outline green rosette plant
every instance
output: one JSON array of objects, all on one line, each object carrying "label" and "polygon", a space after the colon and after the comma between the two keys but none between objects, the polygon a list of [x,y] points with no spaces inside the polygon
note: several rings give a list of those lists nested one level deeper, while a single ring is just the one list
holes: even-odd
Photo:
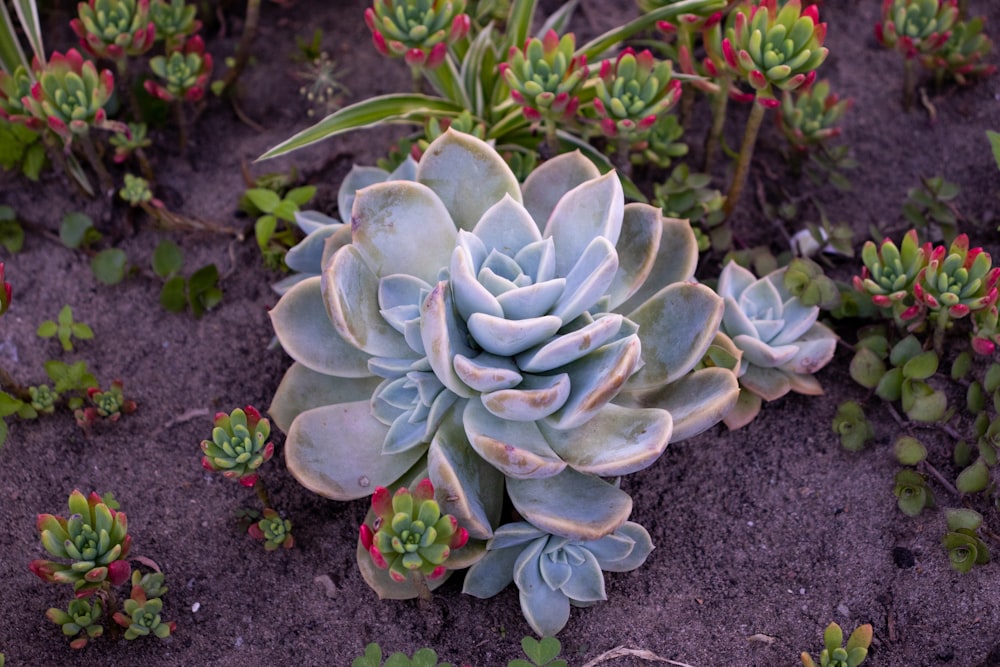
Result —
[{"label": "green rosette plant", "polygon": [[434,486],[428,478],[423,478],[412,491],[403,485],[393,495],[386,487],[378,487],[372,496],[372,511],[374,518],[371,527],[366,523],[361,526],[359,538],[360,546],[376,567],[387,572],[394,581],[401,583],[411,580],[424,597],[430,594],[423,579],[431,581],[443,577],[447,570],[447,563],[453,551],[464,547],[469,538],[467,530],[460,526],[454,516],[442,513],[435,496]]},{"label": "green rosette plant", "polygon": [[996,66],[988,62],[993,46],[992,40],[983,32],[984,26],[984,17],[977,17],[969,21],[959,21],[955,23],[948,40],[940,49],[920,56],[920,61],[923,66],[934,73],[939,85],[945,77],[949,77],[963,86],[977,79],[992,75],[996,70]]},{"label": "green rosette plant", "polygon": [[69,518],[47,514],[38,514],[37,527],[44,548],[55,557],[73,562],[69,564],[39,559],[32,561],[29,567],[32,572],[47,582],[72,584],[77,597],[84,597],[109,585],[119,585],[128,579],[131,569],[126,559],[131,546],[131,537],[127,533],[127,518],[125,513],[110,508],[95,491],[86,497],[78,490],[74,490],[68,500]]},{"label": "green rosette plant", "polygon": [[596,85],[593,105],[598,116],[602,133],[609,138],[618,138],[624,141],[633,141],[645,135],[667,111],[675,105],[681,95],[681,82],[672,78],[672,65],[669,60],[656,60],[648,49],[637,53],[630,47],[622,51],[614,62],[608,60],[602,61]]},{"label": "green rosette plant", "polygon": [[957,0],[883,0],[881,21],[875,25],[875,35],[880,44],[901,54],[904,59],[903,105],[907,110],[911,106],[915,82],[914,62],[928,57],[942,49],[949,40],[959,14]]},{"label": "green rosette plant", "polygon": [[723,56],[728,66],[739,73],[755,91],[755,103],[746,126],[735,173],[726,201],[727,216],[735,209],[743,189],[759,128],[767,108],[777,108],[781,103],[774,97],[774,88],[790,91],[809,85],[815,80],[816,70],[826,59],[829,50],[823,46],[827,29],[826,23],[820,23],[817,5],[811,5],[803,9],[800,0],[791,0],[779,8],[777,0],[747,0],[742,4],[735,7],[732,27],[727,27],[721,45]]},{"label": "green rosette plant", "polygon": [[584,54],[576,55],[575,36],[571,33],[561,37],[553,30],[549,30],[542,39],[537,38],[529,39],[522,50],[512,46],[506,62],[499,64],[499,72],[509,88],[511,98],[520,106],[526,119],[531,122],[543,124],[550,146],[556,146],[556,131],[558,123],[573,120],[580,106],[579,94],[589,72]]},{"label": "green rosette plant", "polygon": [[164,622],[161,617],[163,602],[159,597],[148,597],[143,587],[139,586],[133,586],[130,598],[123,602],[123,610],[115,613],[113,617],[116,623],[125,628],[124,637],[128,640],[132,640],[152,634],[162,639],[167,637],[176,630],[176,622]]},{"label": "green rosette plant", "polygon": [[92,602],[82,599],[74,599],[70,601],[66,610],[54,607],[47,610],[46,617],[53,622],[59,625],[64,635],[75,638],[70,642],[70,647],[74,649],[81,649],[85,647],[90,639],[95,639],[103,634],[104,628],[100,621],[104,612],[104,606],[100,598],[95,598]]},{"label": "green rosette plant", "polygon": [[33,130],[38,130],[44,127],[42,120],[33,116],[23,102],[24,98],[30,96],[35,79],[26,67],[19,65],[12,71],[0,70],[0,116],[12,123],[18,123],[24,125]]},{"label": "green rosette plant", "polygon": [[878,244],[867,240],[862,249],[861,255],[863,266],[861,275],[853,277],[853,285],[856,290],[869,296],[874,304],[900,324],[921,317],[923,307],[916,302],[913,291],[919,275],[924,268],[931,252],[931,243],[920,245],[916,230],[912,229],[906,233],[898,246],[888,237]]},{"label": "green rosette plant", "polygon": [[952,326],[953,321],[994,307],[1000,294],[997,284],[1000,279],[1000,267],[993,267],[991,256],[980,248],[970,249],[967,235],[961,233],[947,249],[943,246],[934,247],[929,254],[927,263],[921,270],[913,286],[914,299],[928,309],[934,328],[933,346],[940,354],[943,350],[945,331]]},{"label": "green rosette plant", "polygon": [[205,51],[204,43],[200,36],[196,35],[185,41],[183,46],[165,56],[156,56],[151,59],[149,64],[152,71],[163,83],[148,78],[144,84],[146,91],[167,102],[181,100],[189,102],[197,102],[203,98],[213,69],[213,60],[211,55]]},{"label": "green rosette plant", "polygon": [[640,470],[655,461],[668,443],[697,433],[717,422],[734,403],[738,390],[734,374],[723,368],[694,369],[714,339],[723,312],[722,300],[706,287],[690,282],[697,259],[695,240],[687,222],[664,219],[655,207],[625,202],[615,173],[603,175],[578,152],[557,157],[536,169],[521,188],[498,152],[481,140],[449,130],[431,144],[417,167],[416,181],[388,181],[359,190],[352,207],[351,242],[332,253],[320,277],[305,279],[287,291],[270,314],[279,342],[296,363],[286,372],[269,412],[285,433],[288,468],[306,488],[337,500],[359,499],[425,467],[443,512],[454,515],[474,540],[487,540],[501,521],[505,494],[519,514],[540,529],[579,540],[598,539],[620,527],[632,509],[629,495],[602,479]]},{"label": "green rosette plant", "polygon": [[258,477],[257,469],[274,455],[274,443],[267,440],[270,435],[270,422],[251,406],[247,406],[243,409],[236,408],[229,414],[222,412],[216,413],[211,440],[203,440],[200,445],[203,453],[202,466],[209,471],[221,471],[224,477],[238,480],[241,485],[249,488],[254,486]]},{"label": "green rosette plant", "polygon": [[852,105],[852,99],[842,99],[830,91],[830,86],[828,80],[821,80],[808,87],[801,88],[794,94],[787,91],[783,92],[781,103],[777,111],[778,127],[794,149],[804,152],[839,135],[842,130],[837,125]]},{"label": "green rosette plant", "polygon": [[433,69],[443,64],[449,46],[462,39],[469,31],[472,19],[464,13],[466,0],[375,0],[372,6],[365,11],[365,22],[371,32],[375,47],[383,55],[401,57],[414,69],[426,68]]},{"label": "green rosette plant", "polygon": [[152,47],[155,41],[156,29],[150,17],[150,0],[89,0],[78,3],[78,17],[70,21],[70,26],[80,39],[80,43],[87,52],[96,58],[105,58],[119,63],[119,71],[126,57],[142,55]]},{"label": "green rosette plant", "polygon": [[[843,645],[843,631],[838,624],[831,622],[824,631],[824,648],[820,655],[819,667],[857,667],[865,661],[873,636],[873,628],[869,623],[857,627],[848,638],[847,643]],[[817,667],[816,661],[806,652],[802,652],[800,657],[803,667]]]},{"label": "green rosette plant", "polygon": [[481,598],[492,597],[513,582],[518,587],[522,613],[534,631],[543,637],[556,635],[568,622],[571,606],[588,606],[607,599],[603,571],[628,572],[641,566],[654,547],[648,532],[639,524],[628,521],[607,535],[594,540],[584,540],[549,534],[527,522],[510,523],[499,528],[488,543],[486,554],[470,568],[466,575],[463,592]]},{"label": "green rosette plant", "polygon": [[189,4],[182,0],[153,0],[150,5],[149,17],[155,27],[155,37],[157,41],[163,41],[167,52],[172,52],[181,46],[188,37],[195,34],[201,29],[202,23],[197,18],[197,8],[195,4]]},{"label": "green rosette plant", "polygon": [[264,542],[265,551],[274,551],[281,547],[285,549],[291,549],[294,545],[294,539],[291,533],[292,525],[290,520],[282,518],[278,512],[272,508],[268,507],[263,510],[262,518],[248,527],[248,532],[251,537]]},{"label": "green rosette plant", "polygon": [[837,337],[833,331],[817,321],[820,311],[819,306],[807,306],[789,292],[784,281],[785,268],[774,271],[759,279],[749,270],[731,261],[722,269],[717,289],[726,306],[721,329],[742,352],[739,374],[741,392],[737,406],[723,419],[730,429],[740,428],[750,422],[759,412],[763,400],[772,401],[792,391],[809,395],[822,395],[823,389],[813,375],[831,360],[836,347]]}]

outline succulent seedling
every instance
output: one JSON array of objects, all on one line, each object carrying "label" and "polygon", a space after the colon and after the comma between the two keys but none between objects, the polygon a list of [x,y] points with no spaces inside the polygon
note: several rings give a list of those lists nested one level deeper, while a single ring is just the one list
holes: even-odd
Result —
[{"label": "succulent seedling", "polygon": [[833,430],[840,438],[841,445],[849,451],[860,451],[866,443],[874,438],[874,431],[872,425],[867,419],[862,407],[856,401],[845,401],[839,405],[832,424]]},{"label": "succulent seedling", "polygon": [[[846,645],[842,645],[843,639],[843,632],[838,624],[831,622],[824,631],[824,648],[820,655],[820,667],[856,667],[864,662],[867,656],[868,649],[873,639],[873,627],[869,624],[861,625],[854,630],[848,639]],[[816,663],[808,653],[803,652],[800,657],[803,667],[816,667]]]},{"label": "succulent seedling", "polygon": [[60,311],[56,321],[47,320],[40,324],[36,332],[39,337],[44,338],[57,337],[64,351],[73,351],[72,339],[89,340],[94,338],[93,331],[89,325],[74,321],[72,309],[69,305],[65,305]]},{"label": "succulent seedling", "polygon": [[89,640],[95,639],[103,634],[105,628],[101,623],[104,611],[103,603],[100,598],[96,598],[91,601],[84,599],[72,599],[65,610],[54,607],[49,609],[46,613],[47,618],[60,626],[64,635],[73,638],[69,646],[74,649],[82,649],[87,645]]},{"label": "succulent seedling", "polygon": [[908,110],[912,105],[915,76],[914,65],[920,58],[929,56],[941,50],[950,38],[951,31],[958,17],[957,0],[883,0],[881,20],[875,27],[876,39],[884,46],[900,53],[904,60],[903,107]]}]

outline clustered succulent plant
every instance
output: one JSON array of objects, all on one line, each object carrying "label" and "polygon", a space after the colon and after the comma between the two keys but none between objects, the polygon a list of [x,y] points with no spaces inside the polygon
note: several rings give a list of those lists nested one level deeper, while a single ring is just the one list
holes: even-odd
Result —
[{"label": "clustered succulent plant", "polygon": [[78,4],[78,18],[71,20],[70,25],[80,39],[80,43],[87,52],[96,58],[102,58],[121,63],[128,56],[142,55],[152,48],[156,35],[156,28],[150,16],[150,0],[88,0]]},{"label": "clustered succulent plant", "polygon": [[189,102],[197,102],[203,98],[213,69],[213,60],[211,55],[205,51],[204,43],[200,36],[196,35],[184,41],[182,46],[171,51],[166,55],[159,55],[150,59],[150,69],[163,83],[159,83],[151,79],[147,79],[144,85],[149,93],[167,102],[181,100]]},{"label": "clustered succulent plant", "polygon": [[[843,645],[843,632],[838,624],[831,622],[824,631],[824,648],[821,653],[819,663],[820,667],[857,667],[865,661],[873,636],[873,627],[869,624],[860,625],[852,632],[845,645]],[[816,663],[806,651],[799,656],[804,667],[816,667]]]},{"label": "clustered succulent plant", "polygon": [[270,434],[270,422],[250,405],[244,409],[235,409],[229,414],[222,412],[216,413],[211,440],[203,440],[200,445],[203,453],[202,466],[208,470],[221,472],[225,477],[238,480],[241,485],[252,488],[258,479],[257,469],[274,455],[274,443],[268,441]]},{"label": "clustered succulent plant", "polygon": [[831,361],[836,346],[837,336],[832,330],[817,321],[820,311],[819,306],[807,306],[789,292],[784,281],[786,268],[779,269],[759,279],[750,271],[731,261],[723,268],[717,288],[725,303],[722,329],[742,353],[738,378],[742,390],[737,405],[724,419],[731,430],[744,426],[758,414],[763,400],[773,401],[791,391],[811,395],[822,395],[822,387],[812,375]]},{"label": "clustered succulent plant", "polygon": [[372,33],[373,43],[381,54],[403,58],[411,67],[433,69],[441,65],[444,61],[448,46],[461,39],[468,33],[471,23],[470,17],[464,12],[466,0],[375,0],[372,7],[365,10],[365,22]]},{"label": "clustered succulent plant", "polygon": [[449,130],[431,144],[418,165],[414,181],[386,181],[358,190],[351,211],[351,237],[325,260],[322,276],[303,279],[287,291],[270,314],[280,343],[295,360],[274,397],[269,413],[285,434],[288,468],[307,488],[342,501],[366,496],[410,474],[431,479],[441,511],[454,516],[480,546],[500,526],[505,495],[520,515],[539,530],[580,543],[598,540],[620,528],[632,510],[630,497],[601,478],[624,475],[650,465],[670,442],[698,433],[719,420],[737,398],[736,378],[726,368],[695,368],[716,337],[723,303],[709,288],[690,282],[698,252],[688,223],[663,218],[657,209],[641,204],[624,205],[620,182],[613,174],[603,176],[580,154],[563,155],[536,168],[522,188],[494,149],[476,138]]},{"label": "clustered succulent plant", "polygon": [[119,585],[127,580],[131,571],[127,558],[131,545],[131,538],[127,533],[127,518],[125,514],[110,508],[95,491],[87,497],[77,489],[69,496],[68,505],[70,514],[68,518],[47,514],[38,514],[37,528],[43,545],[50,554],[69,563],[38,559],[31,562],[30,570],[47,582],[72,584],[77,597],[85,597],[109,585]]}]

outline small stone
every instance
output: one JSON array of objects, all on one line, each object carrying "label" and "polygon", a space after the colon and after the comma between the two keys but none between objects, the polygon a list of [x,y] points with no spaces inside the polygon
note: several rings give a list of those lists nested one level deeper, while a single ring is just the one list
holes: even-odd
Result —
[{"label": "small stone", "polygon": [[199,611],[200,607],[200,602],[196,602],[192,605],[191,609],[192,613],[196,613]]},{"label": "small stone", "polygon": [[328,575],[320,575],[313,578],[314,583],[322,587],[327,598],[336,598],[338,591],[336,586],[332,580]]},{"label": "small stone", "polygon": [[837,606],[836,610],[839,614],[844,617],[849,617],[850,613],[849,609],[846,604],[842,603]]}]

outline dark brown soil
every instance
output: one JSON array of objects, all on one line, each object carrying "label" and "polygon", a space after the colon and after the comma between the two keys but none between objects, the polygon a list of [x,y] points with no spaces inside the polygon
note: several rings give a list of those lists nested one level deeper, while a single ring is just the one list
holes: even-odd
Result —
[{"label": "dark brown soil", "polygon": [[[135,264],[145,267],[158,240],[169,236],[185,249],[187,271],[214,261],[225,276],[223,304],[200,320],[168,313],[158,305],[158,283],[139,274],[112,288],[94,280],[84,257],[30,231],[22,253],[1,257],[15,291],[14,308],[0,320],[0,363],[26,385],[43,382],[45,359],[86,360],[103,385],[120,377],[140,410],[120,423],[85,436],[67,412],[35,422],[13,422],[0,459],[0,649],[13,667],[60,665],[349,665],[371,640],[392,651],[431,646],[450,663],[493,667],[520,655],[519,639],[529,633],[513,588],[488,601],[462,596],[460,576],[440,588],[432,614],[412,602],[380,602],[364,583],[355,566],[355,539],[368,503],[339,504],[311,494],[286,473],[280,454],[264,470],[275,504],[295,523],[295,549],[269,553],[237,529],[233,511],[256,502],[251,492],[200,467],[198,441],[210,435],[213,412],[251,404],[265,409],[289,360],[271,341],[267,309],[277,301],[251,239],[242,243],[211,235],[165,234],[141,217],[136,231],[117,242]],[[868,405],[879,435],[875,446],[857,455],[843,451],[830,427],[838,402],[865,394],[847,375],[848,354],[842,351],[819,376],[828,393],[822,398],[790,396],[767,405],[752,425],[733,433],[721,426],[670,448],[656,465],[623,481],[635,501],[634,519],[648,528],[657,547],[642,569],[607,576],[608,602],[574,612],[560,637],[568,663],[578,666],[622,644],[696,667],[795,665],[801,650],[819,651],[825,624],[873,624],[872,667],[986,667],[1000,664],[1000,566],[995,562],[964,575],[952,571],[940,542],[945,520],[937,510],[910,520],[897,511],[891,487],[896,467],[888,443],[904,431],[876,401]],[[897,236],[906,228],[900,205],[921,176],[942,176],[962,186],[957,203],[973,241],[1000,255],[996,226],[1000,177],[983,132],[1000,128],[1000,76],[967,88],[926,91],[936,117],[921,105],[907,114],[900,109],[902,61],[876,44],[872,33],[880,2],[840,0],[822,6],[831,55],[819,73],[856,103],[844,121],[844,138],[859,163],[850,193],[783,181],[796,192],[816,195],[832,221],[851,224],[860,242],[871,224]],[[325,47],[344,64],[352,99],[409,88],[405,66],[376,56],[361,16],[365,1],[301,2],[289,7],[265,6],[256,62],[244,78],[243,108],[267,129],[260,134],[238,121],[227,105],[214,99],[195,127],[188,157],[177,158],[170,130],[160,134],[154,157],[160,194],[176,212],[228,224],[249,225],[236,212],[244,184],[240,166],[310,122],[290,72],[295,37],[322,27]],[[28,571],[28,562],[45,555],[34,530],[36,512],[64,513],[66,497],[72,489],[113,491],[128,515],[135,554],[155,559],[168,575],[164,616],[177,622],[177,633],[165,641],[104,637],[77,654],[43,612],[68,601],[66,588],[44,584]],[[0,175],[0,200],[45,231],[54,232],[66,212],[85,210],[108,232],[123,229],[123,208],[76,198],[61,177],[50,173],[38,184]],[[370,165],[399,133],[378,130],[352,134],[282,160],[250,167],[255,174],[299,166],[331,213],[337,185],[353,161]],[[757,182],[768,193],[785,173],[777,131],[768,123],[761,137],[750,190],[733,222],[742,241],[761,242],[781,238],[753,195]],[[66,303],[97,335],[67,355],[34,332]],[[584,0],[576,28],[593,32],[634,11],[632,2]],[[220,62],[231,51],[242,20],[234,13],[225,36],[213,31],[207,41]],[[919,431],[937,459],[947,462],[951,442],[937,431]],[[988,28],[1000,26],[1000,3],[969,0],[972,14],[988,14]],[[732,114],[728,141],[736,146],[745,109]],[[71,42],[68,28],[53,28],[52,45]],[[609,665],[652,664],[633,657],[610,660]],[[990,509],[985,520],[996,527],[1000,516]],[[63,27],[66,12],[47,21]],[[818,218],[806,204],[804,218]]]}]

